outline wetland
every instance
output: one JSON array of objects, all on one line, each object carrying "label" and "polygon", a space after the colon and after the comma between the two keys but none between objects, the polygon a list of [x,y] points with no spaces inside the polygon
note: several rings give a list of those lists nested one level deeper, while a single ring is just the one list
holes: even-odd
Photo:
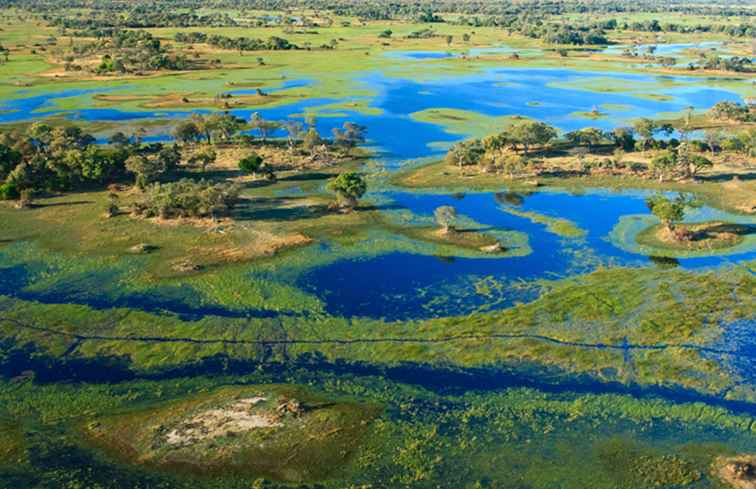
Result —
[{"label": "wetland", "polygon": [[674,14],[656,2],[607,0],[588,6],[566,1],[558,13],[539,3],[501,4],[310,2],[271,5],[253,0],[225,0],[211,6],[172,0],[131,5],[109,0],[84,5],[27,0],[0,5],[0,488],[380,488],[749,488],[756,469],[756,93],[752,67],[755,6],[732,1],[713,8],[673,0]]}]

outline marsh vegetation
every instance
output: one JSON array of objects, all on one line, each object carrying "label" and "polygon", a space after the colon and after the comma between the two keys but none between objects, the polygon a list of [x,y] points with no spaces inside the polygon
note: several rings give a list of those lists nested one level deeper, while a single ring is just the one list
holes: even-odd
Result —
[{"label": "marsh vegetation", "polygon": [[23,0],[0,2],[0,487],[123,488],[447,487],[472,488],[746,488],[752,486],[756,440],[756,302],[756,113],[753,73],[754,7],[742,2],[545,2],[349,1],[165,0],[154,2]]}]

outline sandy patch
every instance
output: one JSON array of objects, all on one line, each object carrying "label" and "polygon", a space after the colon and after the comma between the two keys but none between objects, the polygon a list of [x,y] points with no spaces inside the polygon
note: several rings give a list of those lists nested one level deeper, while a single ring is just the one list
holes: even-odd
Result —
[{"label": "sandy patch", "polygon": [[224,407],[206,410],[185,421],[179,426],[168,432],[164,437],[167,444],[176,447],[182,447],[217,438],[250,431],[255,429],[277,427],[282,426],[282,424],[274,413],[266,412],[255,412],[255,406],[267,400],[263,397],[251,397],[236,401]]}]

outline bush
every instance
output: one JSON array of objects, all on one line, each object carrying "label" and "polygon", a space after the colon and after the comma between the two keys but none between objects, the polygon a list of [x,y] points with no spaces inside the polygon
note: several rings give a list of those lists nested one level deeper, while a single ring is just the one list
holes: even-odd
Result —
[{"label": "bush", "polygon": [[0,200],[15,200],[20,197],[20,193],[18,188],[15,183],[9,182],[4,184],[0,185]]},{"label": "bush", "polygon": [[260,172],[263,166],[264,161],[262,157],[254,152],[239,161],[239,169],[243,172],[249,174],[256,174]]},{"label": "bush", "polygon": [[133,208],[133,213],[146,217],[159,217],[167,219],[183,217],[215,217],[228,214],[238,201],[240,190],[238,186],[228,183],[219,183],[215,184],[203,180],[197,181],[183,179],[178,181],[164,184],[157,183],[150,186],[146,189],[143,199],[135,204]]},{"label": "bush", "polygon": [[341,205],[345,207],[354,207],[358,199],[364,195],[367,189],[367,185],[363,177],[356,173],[352,172],[347,172],[339,175],[328,183],[328,189],[336,193]]}]

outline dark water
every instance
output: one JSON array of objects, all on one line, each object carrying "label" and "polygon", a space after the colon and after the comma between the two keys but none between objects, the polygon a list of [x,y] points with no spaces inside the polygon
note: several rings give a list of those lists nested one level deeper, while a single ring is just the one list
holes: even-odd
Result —
[{"label": "dark water", "polygon": [[[321,297],[326,303],[328,312],[338,315],[384,318],[391,320],[464,314],[473,312],[490,301],[489,297],[475,293],[474,282],[490,277],[506,285],[542,278],[556,278],[593,270],[600,265],[627,266],[650,266],[659,262],[649,257],[625,251],[611,243],[607,237],[621,216],[648,213],[644,200],[646,194],[639,192],[621,194],[593,193],[578,195],[562,193],[542,192],[527,196],[519,195],[520,205],[511,205],[512,195],[487,193],[469,194],[460,199],[454,196],[401,193],[387,194],[395,203],[419,215],[432,216],[437,206],[453,205],[459,214],[469,217],[491,229],[526,232],[533,252],[527,256],[490,258],[436,257],[418,254],[399,252],[363,259],[345,259],[314,270],[302,278],[301,285]],[[588,232],[584,238],[565,238],[546,231],[546,226],[502,211],[503,206],[569,219]],[[742,254],[724,257],[717,256],[674,260],[673,265],[688,268],[708,267],[756,257],[756,250]],[[533,292],[508,290],[505,300],[497,303],[495,307],[506,307],[514,302],[532,298]],[[704,208],[702,211],[720,215],[719,211]]]}]

